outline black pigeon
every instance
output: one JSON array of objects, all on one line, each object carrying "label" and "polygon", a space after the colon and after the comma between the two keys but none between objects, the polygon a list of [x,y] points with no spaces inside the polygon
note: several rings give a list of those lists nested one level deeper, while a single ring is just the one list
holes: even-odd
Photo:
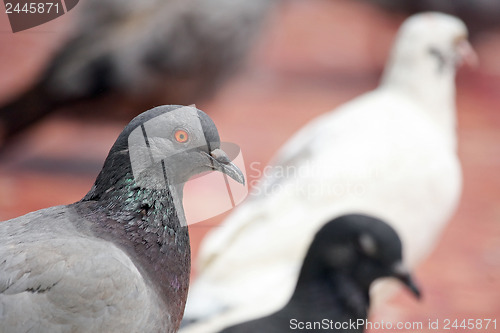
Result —
[{"label": "black pigeon", "polygon": [[420,293],[402,264],[402,251],[401,242],[395,231],[386,223],[376,218],[363,215],[345,215],[329,222],[317,232],[305,258],[293,296],[284,308],[271,315],[224,329],[221,333],[275,333],[296,331],[307,332],[323,332],[327,331],[344,332],[364,332],[364,326],[357,320],[366,319],[369,305],[369,289],[372,282],[381,277],[394,277],[402,281],[419,298]]},{"label": "black pigeon", "polygon": [[70,107],[106,96],[118,101],[126,99],[127,109],[133,112],[155,104],[193,104],[210,95],[214,90],[239,64],[249,49],[263,22],[276,0],[150,0],[146,1],[128,0],[84,0],[75,9],[76,21],[71,38],[58,50],[33,86],[0,108],[0,133],[5,141],[54,110],[63,107]]},{"label": "black pigeon", "polygon": [[0,332],[176,332],[182,318],[188,287],[190,268],[190,253],[189,236],[182,206],[182,187],[188,178],[203,171],[218,170],[243,183],[243,175],[220,148],[220,139],[214,123],[205,113],[192,107],[161,106],[143,113],[131,121],[115,142],[93,187],[82,200],[71,205],[51,207],[0,223]]}]

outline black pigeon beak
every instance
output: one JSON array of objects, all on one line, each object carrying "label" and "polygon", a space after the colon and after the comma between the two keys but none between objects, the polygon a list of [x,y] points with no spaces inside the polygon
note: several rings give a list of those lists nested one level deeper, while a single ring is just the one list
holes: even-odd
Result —
[{"label": "black pigeon beak", "polygon": [[398,263],[393,266],[393,276],[399,280],[406,285],[409,289],[415,296],[418,299],[422,298],[421,297],[421,293],[419,289],[413,280],[410,274],[406,268],[402,263]]},{"label": "black pigeon beak", "polygon": [[244,176],[240,169],[234,164],[231,161],[223,150],[216,148],[208,155],[212,163],[212,168],[221,172],[227,175],[232,178],[236,181],[244,185],[245,181]]}]

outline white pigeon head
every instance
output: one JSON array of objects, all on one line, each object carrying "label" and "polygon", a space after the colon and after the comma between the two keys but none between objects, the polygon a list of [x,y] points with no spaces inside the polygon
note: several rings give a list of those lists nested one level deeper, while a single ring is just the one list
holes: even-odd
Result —
[{"label": "white pigeon head", "polygon": [[381,84],[398,85],[427,85],[433,81],[438,82],[446,82],[453,85],[456,68],[463,64],[474,65],[477,61],[477,57],[468,41],[468,29],[460,19],[450,15],[434,12],[427,12],[414,15],[407,19],[402,25],[397,35],[389,61]]},{"label": "white pigeon head", "polygon": [[415,14],[407,19],[402,25],[396,37],[390,58],[386,66],[379,88],[383,91],[402,97],[427,114],[441,130],[451,148],[456,149],[456,112],[455,97],[456,93],[455,76],[457,68],[463,64],[476,65],[477,57],[467,39],[468,33],[467,28],[461,20],[450,15],[434,12]]}]

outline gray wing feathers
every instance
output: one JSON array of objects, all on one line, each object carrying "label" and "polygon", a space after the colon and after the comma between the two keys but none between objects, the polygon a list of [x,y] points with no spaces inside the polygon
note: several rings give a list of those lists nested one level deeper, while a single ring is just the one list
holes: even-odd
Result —
[{"label": "gray wing feathers", "polygon": [[[7,329],[9,333],[24,332],[139,332],[161,320],[159,302],[153,292],[149,289],[137,268],[126,254],[111,243],[76,233],[73,237],[66,235],[70,229],[75,229],[68,220],[64,226],[57,218],[48,227],[54,233],[42,232],[30,238],[30,228],[40,226],[39,221],[28,222],[21,220],[29,215],[17,219],[0,223],[0,333]],[[23,234],[20,229],[27,231],[22,238]]]}]

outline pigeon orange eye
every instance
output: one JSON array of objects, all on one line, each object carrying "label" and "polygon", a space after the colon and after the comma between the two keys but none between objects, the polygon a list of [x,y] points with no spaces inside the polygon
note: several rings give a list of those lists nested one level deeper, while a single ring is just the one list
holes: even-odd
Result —
[{"label": "pigeon orange eye", "polygon": [[177,130],[174,135],[177,142],[184,143],[188,140],[189,137],[187,132],[183,130]]}]

